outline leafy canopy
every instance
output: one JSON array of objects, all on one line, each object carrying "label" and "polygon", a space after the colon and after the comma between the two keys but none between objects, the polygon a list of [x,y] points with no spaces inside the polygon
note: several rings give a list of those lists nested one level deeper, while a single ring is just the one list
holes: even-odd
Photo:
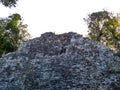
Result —
[{"label": "leafy canopy", "polygon": [[0,56],[4,53],[12,52],[15,51],[22,42],[25,41],[30,38],[30,35],[27,31],[27,25],[25,24],[23,24],[22,19],[20,15],[16,13],[17,14],[13,14],[8,17],[9,18],[0,19]]},{"label": "leafy canopy", "polygon": [[120,25],[120,19],[119,15],[115,16],[114,14],[104,10],[103,11],[95,12],[91,14],[89,14],[87,19],[84,20],[87,22],[88,28],[89,29],[88,32],[88,37],[93,40],[98,41],[106,45],[110,48],[117,53],[120,52],[120,31],[119,33]]},{"label": "leafy canopy", "polygon": [[18,0],[0,0],[0,4],[1,3],[5,6],[11,8],[11,7],[15,7],[17,3]]}]

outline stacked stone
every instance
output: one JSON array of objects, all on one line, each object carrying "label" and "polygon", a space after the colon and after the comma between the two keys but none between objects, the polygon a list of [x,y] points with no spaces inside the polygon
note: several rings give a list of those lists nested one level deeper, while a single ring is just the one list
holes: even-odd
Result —
[{"label": "stacked stone", "polygon": [[120,90],[120,58],[116,55],[107,47],[98,42],[93,41],[80,35],[76,33],[71,32],[57,35],[51,32],[47,32],[49,33],[42,34],[41,37],[35,38],[21,44],[17,51],[12,53],[10,53],[4,56],[0,59],[0,90]]}]

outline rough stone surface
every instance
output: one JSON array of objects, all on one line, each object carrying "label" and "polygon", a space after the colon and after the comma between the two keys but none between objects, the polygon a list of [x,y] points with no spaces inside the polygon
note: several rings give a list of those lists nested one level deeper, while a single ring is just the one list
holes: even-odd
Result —
[{"label": "rough stone surface", "polygon": [[16,52],[10,53],[4,56],[0,59],[0,90],[120,90],[120,58],[116,55],[107,47],[98,42],[95,42],[86,38],[85,38],[80,35],[76,33],[71,32],[58,35],[56,35],[51,32],[47,32],[49,33],[42,34],[41,37],[36,38],[28,41],[24,43],[20,46]]}]

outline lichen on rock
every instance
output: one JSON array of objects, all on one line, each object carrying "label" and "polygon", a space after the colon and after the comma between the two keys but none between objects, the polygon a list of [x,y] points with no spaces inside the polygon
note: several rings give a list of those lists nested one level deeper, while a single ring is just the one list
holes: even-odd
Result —
[{"label": "lichen on rock", "polygon": [[7,54],[1,58],[0,59],[0,90],[120,90],[120,58],[116,55],[107,47],[98,42],[93,41],[86,38],[81,35],[72,32],[56,35],[55,33],[49,32],[41,35],[40,37],[32,39],[28,41],[21,44],[17,51],[12,53]]}]

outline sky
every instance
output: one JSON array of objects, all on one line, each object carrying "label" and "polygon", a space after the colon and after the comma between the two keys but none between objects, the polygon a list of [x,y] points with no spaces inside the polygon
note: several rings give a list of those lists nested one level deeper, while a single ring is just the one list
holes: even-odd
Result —
[{"label": "sky", "polygon": [[120,5],[119,0],[19,0],[19,1],[16,8],[11,8],[11,9],[4,7],[1,3],[0,7],[0,11],[2,12],[0,15],[0,17],[7,17],[12,14],[14,13],[18,13],[22,16],[24,21],[23,22],[28,25],[28,32],[31,34],[32,38],[37,37],[39,37],[42,33],[49,32],[53,32],[57,34],[64,33],[72,31],[72,32],[76,32],[80,34],[83,34],[83,36],[87,35],[88,28],[86,22],[82,19],[87,17],[87,15],[93,12],[101,11],[104,9],[114,13],[120,13]]}]

